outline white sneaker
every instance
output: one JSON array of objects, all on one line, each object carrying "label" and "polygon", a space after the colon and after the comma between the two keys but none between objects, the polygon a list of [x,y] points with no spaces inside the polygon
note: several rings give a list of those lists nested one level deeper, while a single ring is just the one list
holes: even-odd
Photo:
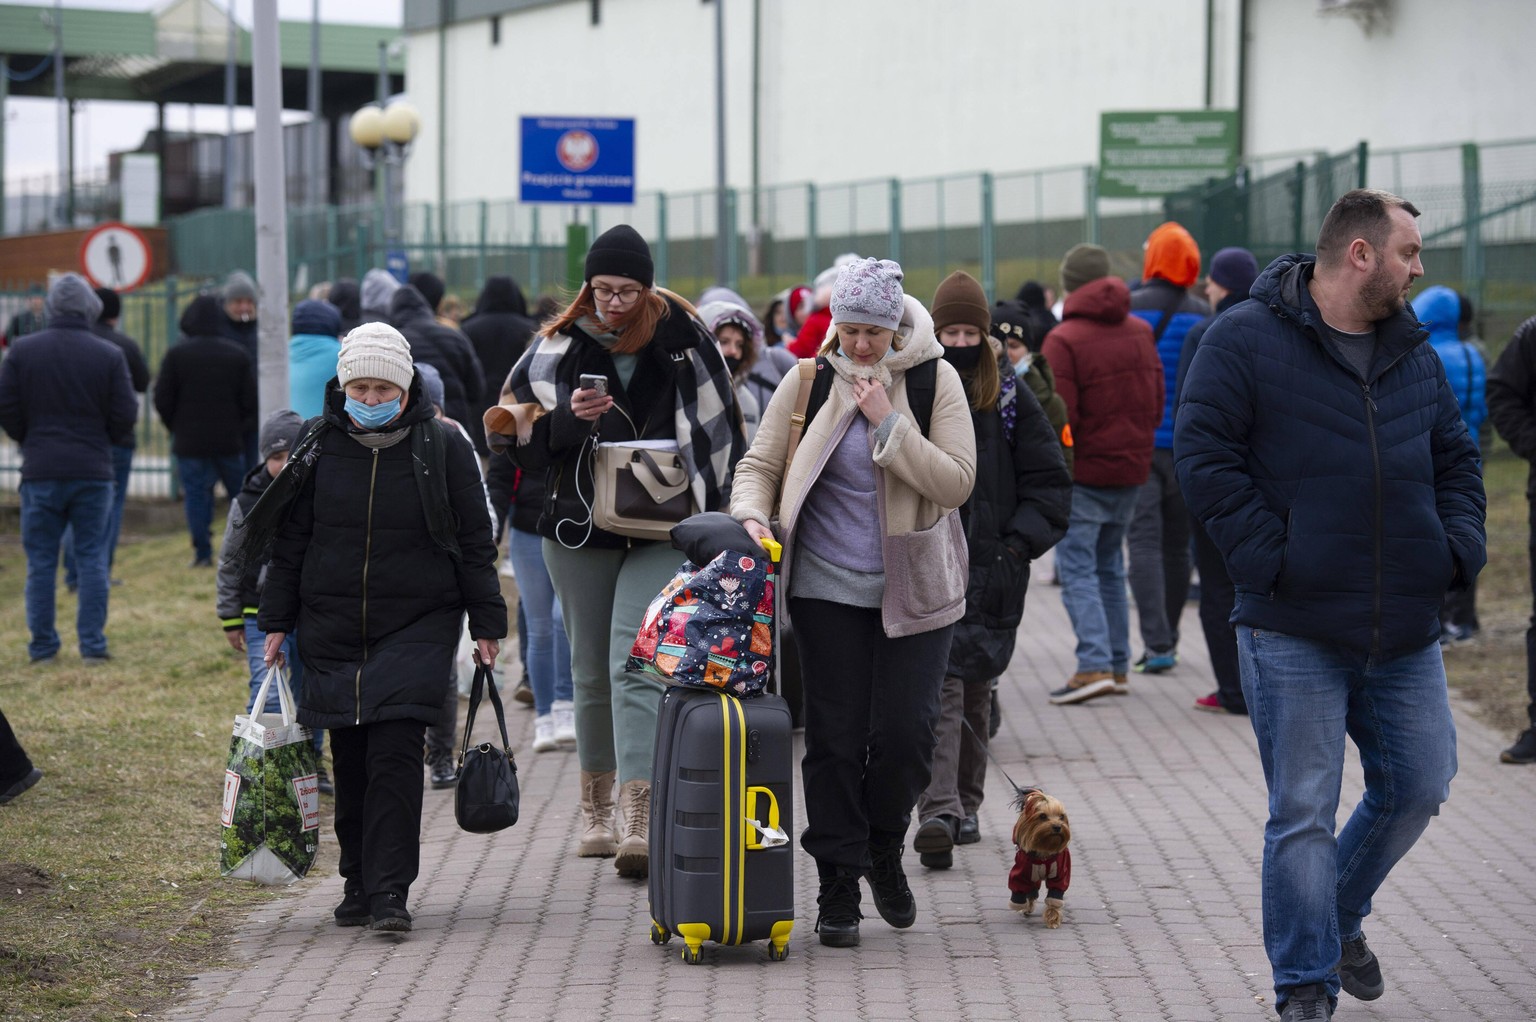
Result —
[{"label": "white sneaker", "polygon": [[500,575],[507,578],[515,580],[515,571],[512,560],[509,555],[502,563],[499,570]]},{"label": "white sneaker", "polygon": [[562,748],[574,748],[577,742],[574,721],[574,703],[569,700],[555,700],[552,705],[551,715],[554,722],[553,734],[556,741]]},{"label": "white sneaker", "polygon": [[558,743],[555,736],[555,722],[552,714],[546,714],[535,718],[535,735],[532,748],[536,752],[543,752],[552,751],[558,748]]}]

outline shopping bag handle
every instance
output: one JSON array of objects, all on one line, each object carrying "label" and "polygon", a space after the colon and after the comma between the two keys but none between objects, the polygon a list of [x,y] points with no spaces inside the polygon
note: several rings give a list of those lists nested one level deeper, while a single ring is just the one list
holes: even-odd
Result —
[{"label": "shopping bag handle", "polygon": [[269,668],[250,706],[250,715],[254,717],[262,713],[275,678],[277,684],[281,716],[283,725],[289,725],[296,722],[296,707],[289,682],[289,670],[285,667],[274,662]]},{"label": "shopping bag handle", "polygon": [[483,663],[477,651],[473,659],[476,665],[472,685],[459,761],[461,767],[469,749],[477,710],[484,695],[488,695],[496,716],[503,749],[511,759],[510,744],[506,724],[503,704],[489,666]]}]

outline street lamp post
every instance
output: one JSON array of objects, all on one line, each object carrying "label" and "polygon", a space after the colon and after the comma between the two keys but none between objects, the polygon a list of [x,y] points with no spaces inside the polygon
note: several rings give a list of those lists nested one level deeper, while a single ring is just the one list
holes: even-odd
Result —
[{"label": "street lamp post", "polygon": [[404,252],[399,246],[400,220],[394,184],[395,171],[406,159],[420,126],[420,119],[415,107],[405,100],[397,100],[385,106],[375,105],[364,106],[353,114],[348,125],[351,140],[364,151],[366,165],[371,167],[381,160],[385,194],[383,209],[386,250],[386,267],[404,284],[407,267]]}]

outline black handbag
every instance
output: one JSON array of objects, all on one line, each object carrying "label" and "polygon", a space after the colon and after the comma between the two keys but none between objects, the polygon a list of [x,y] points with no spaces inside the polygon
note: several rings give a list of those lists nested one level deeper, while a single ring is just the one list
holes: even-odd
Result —
[{"label": "black handbag", "polygon": [[[458,767],[458,781],[455,793],[455,816],[461,829],[474,833],[491,833],[511,827],[518,821],[520,797],[515,760],[510,750],[503,705],[489,667],[477,658]],[[471,747],[470,740],[478,707],[483,693],[488,694],[496,714],[501,743],[500,749],[488,742]]]}]

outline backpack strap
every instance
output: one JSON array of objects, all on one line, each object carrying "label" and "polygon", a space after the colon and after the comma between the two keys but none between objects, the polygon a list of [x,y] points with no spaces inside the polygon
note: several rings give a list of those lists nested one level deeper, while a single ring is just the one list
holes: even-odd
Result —
[{"label": "backpack strap", "polygon": [[917,426],[924,437],[928,436],[936,391],[937,359],[930,359],[908,370],[906,374],[907,399]]},{"label": "backpack strap", "polygon": [[815,386],[819,359],[799,359],[797,369],[799,380],[795,410],[791,416],[785,463],[785,476],[791,465],[809,417],[808,412],[809,403]]}]

